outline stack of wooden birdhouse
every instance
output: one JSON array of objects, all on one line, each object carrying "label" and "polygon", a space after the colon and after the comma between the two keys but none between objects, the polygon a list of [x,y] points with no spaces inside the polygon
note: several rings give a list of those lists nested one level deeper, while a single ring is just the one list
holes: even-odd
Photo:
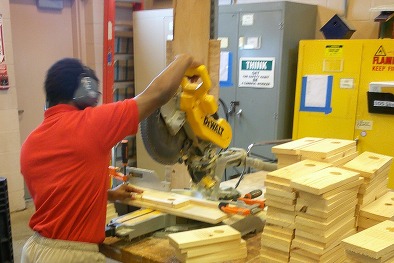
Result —
[{"label": "stack of wooden birdhouse", "polygon": [[266,177],[265,184],[266,190],[265,194],[267,209],[266,220],[266,224],[263,231],[261,241],[261,256],[264,262],[289,262],[291,243],[294,237],[296,210],[296,205],[297,193],[291,185],[291,179],[320,170],[330,166],[330,164],[309,160],[305,160],[268,173]]},{"label": "stack of wooden birdhouse", "polygon": [[390,191],[385,194],[376,200],[362,208],[360,210],[357,222],[357,231],[361,231],[368,228],[387,220],[389,220],[394,217],[394,192]]},{"label": "stack of wooden birdhouse", "polygon": [[275,146],[271,148],[272,153],[276,156],[277,160],[278,169],[282,168],[300,161],[301,160],[300,149],[316,142],[322,140],[322,138],[306,137],[301,139],[300,139],[281,144]]},{"label": "stack of wooden birdhouse", "polygon": [[329,163],[335,166],[340,166],[356,157],[358,155],[356,147],[356,142],[352,140],[348,140],[327,138],[326,139],[310,137],[299,139],[272,147],[272,151],[276,156],[278,160],[278,169],[301,160],[316,160],[316,161]]},{"label": "stack of wooden birdhouse", "polygon": [[199,263],[204,262],[220,262],[238,259],[243,259],[247,257],[247,253],[246,242],[241,237],[240,232],[227,225],[217,226],[181,232],[168,235],[170,244],[175,248],[176,258],[182,262],[194,263],[193,262]]},{"label": "stack of wooden birdhouse", "polygon": [[341,243],[345,250],[346,256],[346,262],[352,263],[353,262],[360,262],[365,263],[374,262],[385,263],[394,262],[394,221],[386,220],[365,230],[364,230],[346,238]]},{"label": "stack of wooden birdhouse", "polygon": [[357,194],[362,181],[359,177],[359,173],[336,167],[329,167],[313,173],[309,173],[291,180],[291,185],[299,194],[296,205],[295,232],[295,236],[291,246],[290,258],[290,262],[343,262],[345,255],[340,243],[342,239],[356,233],[355,220],[355,207],[357,203]]},{"label": "stack of wooden birdhouse", "polygon": [[384,195],[388,190],[387,186],[388,182],[388,176],[393,157],[388,156],[384,155],[370,152],[367,151],[362,153],[358,156],[344,165],[343,167],[349,170],[352,170],[360,173],[360,175],[365,179],[359,190],[357,212],[362,208],[371,203],[378,198]]}]

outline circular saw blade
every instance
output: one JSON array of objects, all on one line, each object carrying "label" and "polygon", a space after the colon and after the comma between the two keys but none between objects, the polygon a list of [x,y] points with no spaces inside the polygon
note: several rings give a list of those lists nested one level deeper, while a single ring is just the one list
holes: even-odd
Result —
[{"label": "circular saw blade", "polygon": [[162,117],[159,108],[151,115],[140,123],[141,134],[143,142],[148,153],[154,160],[162,164],[169,165],[175,164],[179,161],[182,156],[182,152],[187,136],[182,128],[175,136],[170,134],[165,122]]}]

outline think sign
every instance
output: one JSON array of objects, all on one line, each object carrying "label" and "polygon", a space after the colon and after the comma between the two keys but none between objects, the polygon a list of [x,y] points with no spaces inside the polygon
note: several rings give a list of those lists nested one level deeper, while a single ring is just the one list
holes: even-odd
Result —
[{"label": "think sign", "polygon": [[269,57],[260,58],[255,57],[255,58],[240,58],[239,77],[239,87],[264,88],[274,88],[274,78],[275,58]]}]

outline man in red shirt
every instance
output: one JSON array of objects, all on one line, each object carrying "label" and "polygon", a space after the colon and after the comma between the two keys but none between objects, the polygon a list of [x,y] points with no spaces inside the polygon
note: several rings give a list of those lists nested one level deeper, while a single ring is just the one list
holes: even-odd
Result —
[{"label": "man in red shirt", "polygon": [[25,245],[22,252],[22,263],[85,262],[105,262],[105,257],[98,250],[98,245],[105,239],[106,201],[122,200],[128,198],[133,199],[133,195],[142,191],[126,184],[121,185],[113,189],[109,189],[108,170],[111,148],[118,142],[127,136],[136,134],[139,122],[147,117],[171,98],[177,90],[186,70],[190,67],[198,66],[191,56],[183,54],[176,57],[149,85],[143,92],[132,99],[96,106],[98,97],[98,80],[93,70],[86,67],[77,59],[67,58],[58,61],[48,70],[45,82],[45,89],[47,101],[47,109],[44,114],[44,120],[28,137],[21,147],[21,170],[35,205],[36,210],[30,220],[29,225],[35,232]]}]

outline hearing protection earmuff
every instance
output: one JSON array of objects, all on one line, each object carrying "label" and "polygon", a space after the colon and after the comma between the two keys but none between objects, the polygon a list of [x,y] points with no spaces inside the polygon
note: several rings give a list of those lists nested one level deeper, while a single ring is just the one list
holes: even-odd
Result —
[{"label": "hearing protection earmuff", "polygon": [[98,81],[97,81],[91,77],[90,78],[86,72],[80,75],[79,80],[79,84],[77,89],[74,93],[73,101],[74,101],[78,108],[83,109],[90,106],[96,106],[98,102],[98,98],[101,93],[98,89],[99,87]]}]

